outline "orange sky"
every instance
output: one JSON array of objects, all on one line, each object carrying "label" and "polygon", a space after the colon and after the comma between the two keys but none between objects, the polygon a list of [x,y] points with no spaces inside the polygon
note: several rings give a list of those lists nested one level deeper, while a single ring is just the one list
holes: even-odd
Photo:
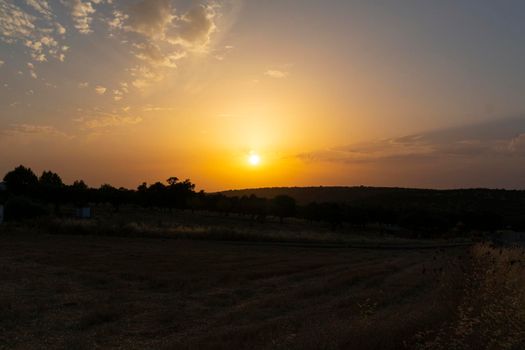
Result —
[{"label": "orange sky", "polygon": [[[192,179],[200,189],[213,190],[268,186],[338,185],[371,185],[425,187],[525,187],[523,159],[525,152],[525,100],[525,49],[521,43],[525,20],[523,5],[485,1],[443,2],[427,4],[386,1],[374,3],[355,1],[276,1],[224,0],[195,2],[180,0],[78,0],[68,3],[40,0],[25,3],[4,0],[0,2],[0,121],[0,172],[4,173],[21,163],[39,172],[49,168],[61,174],[67,183],[81,178],[94,187],[103,183],[131,187],[175,176]],[[247,161],[251,152],[259,155],[262,161],[255,167]]]}]

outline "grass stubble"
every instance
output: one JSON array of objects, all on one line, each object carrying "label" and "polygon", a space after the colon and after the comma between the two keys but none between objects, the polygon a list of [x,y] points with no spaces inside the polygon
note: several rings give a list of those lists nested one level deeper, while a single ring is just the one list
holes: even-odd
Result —
[{"label": "grass stubble", "polygon": [[0,349],[87,349],[100,348],[123,349],[387,349],[519,349],[525,348],[525,261],[523,249],[494,247],[488,244],[444,249],[422,250],[373,250],[237,245],[216,241],[136,237],[109,237],[102,235],[71,235],[22,232],[18,230],[0,233]]}]

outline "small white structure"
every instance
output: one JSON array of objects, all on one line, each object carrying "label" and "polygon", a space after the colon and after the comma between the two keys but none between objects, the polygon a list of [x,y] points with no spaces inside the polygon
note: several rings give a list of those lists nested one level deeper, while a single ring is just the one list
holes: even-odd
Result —
[{"label": "small white structure", "polygon": [[76,210],[76,217],[82,219],[88,219],[92,218],[92,209],[89,207],[78,207]]}]

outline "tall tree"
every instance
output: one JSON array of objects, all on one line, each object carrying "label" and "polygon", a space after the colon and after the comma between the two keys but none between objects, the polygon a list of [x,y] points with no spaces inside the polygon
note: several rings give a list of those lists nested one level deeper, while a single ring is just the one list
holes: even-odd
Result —
[{"label": "tall tree", "polygon": [[58,174],[51,171],[43,171],[42,175],[40,176],[39,181],[40,186],[44,187],[55,188],[60,188],[64,186],[64,184],[62,180]]},{"label": "tall tree", "polygon": [[69,196],[71,201],[75,203],[78,206],[82,206],[86,205],[89,201],[89,189],[88,187],[83,180],[76,180],[72,185],[68,187]]},{"label": "tall tree", "polygon": [[285,195],[279,195],[274,198],[271,202],[273,214],[280,218],[279,219],[282,224],[285,217],[291,217],[295,215],[296,209],[296,203],[295,199],[289,196]]},{"label": "tall tree", "polygon": [[54,203],[54,208],[55,214],[59,214],[60,210],[60,206],[64,199],[64,190],[65,186],[61,179],[59,175],[51,171],[44,171],[39,179],[39,184],[41,196],[44,201]]},{"label": "tall tree", "polygon": [[8,191],[15,194],[29,194],[34,191],[35,191],[38,185],[38,178],[31,169],[20,165],[13,170],[9,172],[5,175],[3,180],[5,181]]}]

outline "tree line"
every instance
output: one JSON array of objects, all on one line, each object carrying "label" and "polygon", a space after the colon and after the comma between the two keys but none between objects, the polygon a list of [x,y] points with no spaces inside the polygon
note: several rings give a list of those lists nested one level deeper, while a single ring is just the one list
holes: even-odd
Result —
[{"label": "tree line", "polygon": [[79,207],[104,203],[112,206],[114,211],[119,211],[122,205],[132,205],[147,208],[155,208],[168,211],[177,210],[206,211],[228,215],[235,214],[249,217],[254,221],[263,222],[270,216],[278,218],[282,222],[287,218],[293,217],[326,224],[333,229],[337,229],[344,224],[363,227],[371,224],[421,230],[433,230],[437,232],[444,232],[452,229],[467,230],[492,230],[509,227],[516,229],[525,229],[524,216],[508,217],[494,210],[476,210],[450,205],[435,207],[429,197],[419,198],[415,205],[401,204],[395,198],[372,203],[313,202],[299,206],[293,197],[286,195],[277,195],[272,198],[258,197],[254,195],[228,196],[221,193],[207,193],[195,190],[195,184],[188,179],[182,180],[176,177],[170,177],[165,182],[143,183],[135,189],[119,188],[104,184],[98,188],[91,188],[82,180],[75,181],[69,185],[64,184],[60,176],[52,171],[43,171],[39,177],[31,169],[21,165],[6,174],[3,178],[7,191],[0,192],[0,200],[5,206],[5,215],[7,220],[20,220],[25,218],[48,214],[61,215],[61,208],[66,205],[74,205]]},{"label": "tree line", "polygon": [[276,216],[282,221],[287,217],[293,217],[296,212],[296,204],[294,199],[288,196],[277,196],[270,200],[253,196],[244,196],[240,198],[230,198],[220,194],[208,194],[203,191],[195,192],[195,185],[190,179],[180,180],[176,177],[170,177],[164,182],[156,182],[149,185],[145,182],[138,186],[135,190],[122,187],[118,188],[106,183],[97,188],[91,188],[82,180],[78,180],[69,185],[65,184],[57,173],[50,171],[43,171],[39,177],[30,168],[20,165],[5,175],[3,179],[6,189],[5,193],[0,192],[0,203],[5,203],[7,219],[18,220],[49,214],[45,207],[52,205],[52,214],[60,215],[62,206],[71,205],[78,207],[102,204],[110,204],[114,211],[118,211],[122,205],[134,205],[146,208],[164,209],[168,211],[177,210],[194,210],[219,212],[225,214],[236,213],[251,216],[254,220],[263,221],[268,216]]}]

